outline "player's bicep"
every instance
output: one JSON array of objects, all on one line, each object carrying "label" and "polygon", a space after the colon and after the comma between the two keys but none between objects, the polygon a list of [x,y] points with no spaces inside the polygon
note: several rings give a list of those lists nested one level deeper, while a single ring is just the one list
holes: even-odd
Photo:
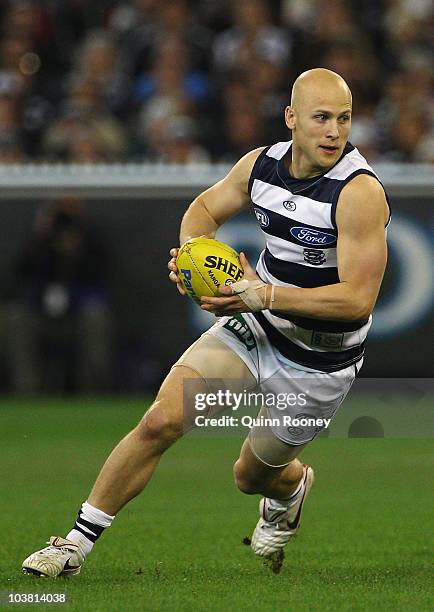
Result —
[{"label": "player's bicep", "polygon": [[249,202],[248,195],[244,194],[242,190],[232,183],[228,182],[226,177],[202,193],[198,198],[201,204],[218,225],[222,225],[225,221],[247,207]]},{"label": "player's bicep", "polygon": [[230,171],[227,176],[205,191],[198,198],[206,209],[210,216],[220,225],[228,219],[249,206],[250,200],[248,189],[248,183],[254,164],[264,147],[262,147],[249,153],[239,160]]},{"label": "player's bicep", "polygon": [[366,288],[367,291],[373,291],[377,294],[383,277],[387,259],[387,251],[384,228],[379,228],[369,232],[365,232],[359,236],[352,236],[351,233],[344,233],[339,237],[337,254],[338,258],[338,269],[340,281],[351,283],[355,287]]},{"label": "player's bicep", "polygon": [[337,250],[338,270],[340,281],[348,284],[357,295],[366,312],[371,312],[375,304],[383,277],[387,260],[387,250],[385,228],[385,220],[387,219],[388,209],[383,188],[370,177],[361,176],[359,181],[350,189],[342,193],[343,197],[338,206],[336,218],[339,232]]}]

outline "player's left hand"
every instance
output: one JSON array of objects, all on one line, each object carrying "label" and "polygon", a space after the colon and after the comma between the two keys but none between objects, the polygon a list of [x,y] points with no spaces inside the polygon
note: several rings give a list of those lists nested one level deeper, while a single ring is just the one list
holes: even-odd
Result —
[{"label": "player's left hand", "polygon": [[[222,297],[213,297],[201,296],[201,309],[214,314],[216,316],[223,316],[237,313],[252,312],[239,296],[233,294],[231,285],[219,285],[219,292]],[[240,251],[240,261],[244,270],[244,274],[243,278],[250,280],[261,280],[255,272],[248,261],[244,253]]]},{"label": "player's left hand", "polygon": [[176,264],[176,260],[179,252],[179,248],[175,247],[170,250],[170,254],[171,258],[168,263],[167,266],[169,270],[169,280],[176,284],[177,289],[180,294],[184,296],[187,295],[183,288],[179,276],[179,271]]}]

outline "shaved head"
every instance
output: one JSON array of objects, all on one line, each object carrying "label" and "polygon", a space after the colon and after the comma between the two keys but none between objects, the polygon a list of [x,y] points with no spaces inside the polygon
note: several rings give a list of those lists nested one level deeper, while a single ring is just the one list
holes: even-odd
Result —
[{"label": "shaved head", "polygon": [[320,98],[324,96],[336,95],[352,104],[352,97],[350,89],[344,79],[338,74],[330,70],[322,68],[316,68],[304,72],[297,78],[293,85],[291,97],[291,107],[296,111],[308,100],[312,101],[313,99]]},{"label": "shaved head", "polygon": [[294,176],[301,177],[314,176],[333,166],[338,160],[344,149],[351,129],[352,97],[349,87],[343,78],[333,71],[322,68],[315,68],[302,73],[296,80],[292,88],[291,103],[285,110],[285,121],[287,126],[292,132],[292,155],[291,168]]}]

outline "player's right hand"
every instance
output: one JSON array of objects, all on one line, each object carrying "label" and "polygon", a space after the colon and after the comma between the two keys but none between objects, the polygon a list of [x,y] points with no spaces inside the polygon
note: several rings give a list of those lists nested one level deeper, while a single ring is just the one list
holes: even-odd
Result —
[{"label": "player's right hand", "polygon": [[179,275],[179,271],[176,265],[176,259],[178,254],[179,248],[172,248],[170,251],[171,258],[168,263],[169,277],[170,281],[176,284],[178,290],[181,295],[187,295],[183,288],[180,281]]}]

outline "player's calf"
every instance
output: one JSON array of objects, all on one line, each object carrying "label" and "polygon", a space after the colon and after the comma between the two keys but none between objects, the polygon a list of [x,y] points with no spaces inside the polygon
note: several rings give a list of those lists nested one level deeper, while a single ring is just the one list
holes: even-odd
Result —
[{"label": "player's calf", "polygon": [[234,477],[237,487],[243,492],[247,494],[261,494],[267,497],[286,498],[290,496],[294,491],[301,479],[303,472],[302,463],[294,456],[299,450],[287,445],[288,449],[286,453],[286,462],[282,465],[273,465],[267,462],[268,456],[263,459],[253,452],[251,439],[249,438],[244,443],[239,457],[234,466]]}]

